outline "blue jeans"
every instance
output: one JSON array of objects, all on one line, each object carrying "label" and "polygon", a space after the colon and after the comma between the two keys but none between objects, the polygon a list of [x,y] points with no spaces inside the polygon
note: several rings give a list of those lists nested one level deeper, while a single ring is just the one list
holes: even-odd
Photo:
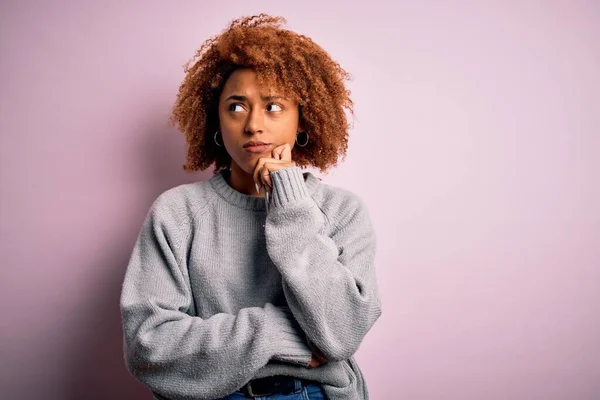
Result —
[{"label": "blue jeans", "polygon": [[[296,380],[295,383],[296,391],[288,394],[275,394],[271,396],[256,397],[254,400],[323,400],[327,399],[320,385],[316,384],[311,384],[302,388],[300,380]],[[219,400],[249,400],[242,392],[235,392]]]}]

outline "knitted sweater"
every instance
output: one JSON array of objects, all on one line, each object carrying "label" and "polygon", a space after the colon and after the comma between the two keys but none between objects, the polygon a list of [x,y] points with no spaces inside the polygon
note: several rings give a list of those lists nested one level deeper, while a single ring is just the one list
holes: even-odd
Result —
[{"label": "knitted sweater", "polygon": [[[231,188],[221,171],[207,180],[178,186],[165,191],[153,203],[143,224],[125,273],[120,302],[124,334],[125,361],[129,372],[157,395],[170,399],[218,399],[236,391],[251,379],[275,375],[286,375],[319,381],[330,400],[368,400],[367,386],[353,355],[381,313],[374,263],[376,239],[365,205],[358,196],[347,190],[321,183],[317,177],[294,166],[271,173],[273,189],[267,213],[264,199],[243,194]],[[311,359],[309,341],[330,360],[316,368],[307,368]]]}]

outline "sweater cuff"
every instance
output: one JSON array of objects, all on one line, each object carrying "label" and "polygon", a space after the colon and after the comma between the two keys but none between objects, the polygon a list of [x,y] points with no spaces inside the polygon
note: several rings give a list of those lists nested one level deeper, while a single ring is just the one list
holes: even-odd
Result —
[{"label": "sweater cuff", "polygon": [[295,319],[290,309],[286,307],[277,307],[273,306],[266,309],[270,317],[270,320],[276,322],[278,329],[278,339],[275,345],[275,352],[273,359],[284,362],[299,364],[308,367],[312,359],[312,352],[308,345],[308,343],[303,331]]},{"label": "sweater cuff", "polygon": [[283,168],[273,172],[270,175],[273,185],[272,194],[272,207],[281,207],[287,203],[292,202],[309,197],[309,192],[302,171],[300,167],[293,167]]}]

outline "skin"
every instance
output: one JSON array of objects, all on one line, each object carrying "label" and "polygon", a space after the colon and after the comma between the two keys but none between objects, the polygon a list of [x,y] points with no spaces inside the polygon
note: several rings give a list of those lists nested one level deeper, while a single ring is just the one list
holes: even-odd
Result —
[{"label": "skin", "polygon": [[[224,86],[219,99],[219,122],[225,148],[232,159],[228,183],[233,189],[251,196],[264,196],[264,190],[271,191],[272,183],[269,174],[280,169],[295,166],[291,156],[297,133],[302,130],[299,115],[299,106],[296,101],[277,95],[277,90],[266,90],[258,85],[255,72],[250,69],[238,69],[231,74]],[[271,144],[263,153],[250,153],[243,148],[244,143],[253,140]],[[314,368],[328,361],[315,346],[309,343],[313,356],[308,368]]]},{"label": "skin", "polygon": [[[256,74],[250,69],[240,69],[233,72],[224,85],[219,101],[219,120],[224,146],[232,159],[229,185],[239,192],[253,196],[263,196],[264,187],[269,191],[272,186],[269,173],[278,170],[296,165],[291,158],[291,151],[294,145],[297,133],[301,131],[299,123],[299,107],[296,101],[279,96],[272,90],[264,90],[257,85]],[[249,140],[270,143],[269,148],[263,153],[250,153],[242,147]],[[255,185],[259,187],[258,193]]]}]

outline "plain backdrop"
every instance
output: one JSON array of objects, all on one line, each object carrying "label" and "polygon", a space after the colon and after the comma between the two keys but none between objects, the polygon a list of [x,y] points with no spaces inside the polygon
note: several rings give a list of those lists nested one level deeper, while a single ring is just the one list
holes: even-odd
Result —
[{"label": "plain backdrop", "polygon": [[588,400],[600,398],[600,129],[600,2],[592,1],[186,1],[39,1],[1,1],[0,11],[0,396],[4,399],[150,399],[149,392],[129,375],[124,367],[118,298],[126,265],[147,209],[159,193],[175,185],[210,178],[212,170],[189,175],[182,171],[185,147],[183,136],[167,122],[187,62],[206,38],[218,34],[234,18],[263,12],[287,17],[289,28],[314,38],[353,76],[350,88],[357,108],[347,157],[335,170],[320,175],[326,183],[351,189],[366,201],[378,234],[376,266],[384,313],[364,341],[357,355],[373,399],[443,400]]}]

